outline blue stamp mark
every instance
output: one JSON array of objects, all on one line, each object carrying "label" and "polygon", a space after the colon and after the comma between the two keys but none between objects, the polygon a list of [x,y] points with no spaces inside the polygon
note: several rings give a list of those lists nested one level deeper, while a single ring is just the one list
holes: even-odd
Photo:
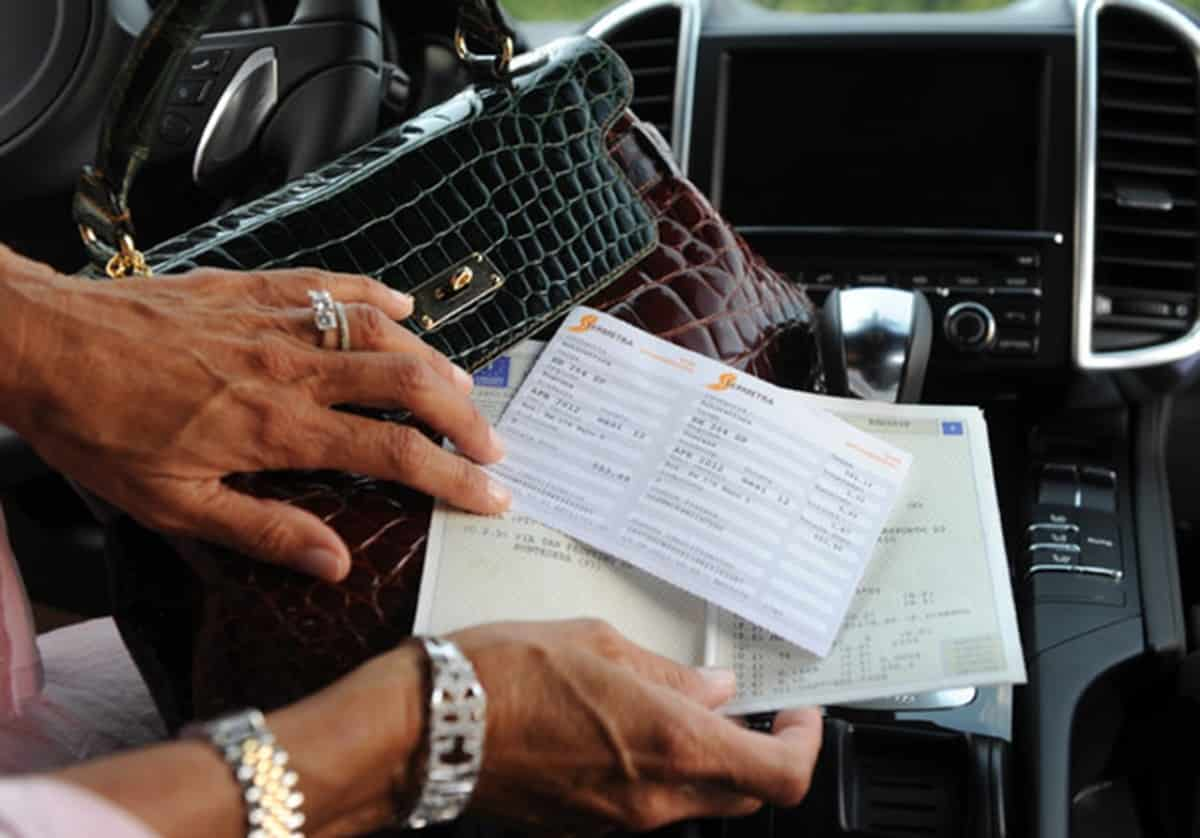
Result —
[{"label": "blue stamp mark", "polygon": [[474,381],[477,386],[504,388],[508,386],[510,365],[510,359],[506,356],[501,356],[474,373]]},{"label": "blue stamp mark", "polygon": [[962,421],[942,421],[942,433],[946,436],[962,436],[964,433],[964,427]]}]

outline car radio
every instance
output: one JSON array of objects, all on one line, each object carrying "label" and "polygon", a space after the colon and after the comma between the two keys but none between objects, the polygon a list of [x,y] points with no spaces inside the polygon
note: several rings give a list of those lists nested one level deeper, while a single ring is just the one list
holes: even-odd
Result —
[{"label": "car radio", "polygon": [[812,264],[793,270],[791,276],[818,297],[827,289],[860,286],[888,286],[924,291],[935,317],[935,353],[941,356],[983,354],[1017,357],[1034,357],[1038,354],[1042,313],[1041,256],[1037,249],[1017,249],[1007,253],[965,253],[961,259],[948,260],[945,251],[890,259],[884,265],[859,262],[853,259],[837,264]]},{"label": "car radio", "polygon": [[934,315],[933,360],[975,365],[1043,361],[1064,351],[1061,329],[1047,328],[1057,319],[1047,314],[1067,304],[1069,255],[1057,236],[1032,233],[994,236],[990,242],[960,236],[927,236],[911,231],[849,236],[842,231],[825,234],[746,227],[742,233],[771,264],[805,287],[818,304],[834,287],[885,286],[923,291]]}]

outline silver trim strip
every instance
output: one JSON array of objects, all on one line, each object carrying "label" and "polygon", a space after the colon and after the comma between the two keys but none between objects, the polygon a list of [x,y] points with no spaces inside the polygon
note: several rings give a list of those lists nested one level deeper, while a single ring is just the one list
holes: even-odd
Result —
[{"label": "silver trim strip", "polygon": [[1080,530],[1077,524],[1071,523],[1054,523],[1041,522],[1028,525],[1027,532],[1032,533],[1039,531],[1062,532],[1079,534]]},{"label": "silver trim strip", "polygon": [[1032,554],[1043,552],[1078,554],[1081,552],[1079,545],[1067,543],[1051,543],[1039,542],[1030,545],[1026,550]]},{"label": "silver trim strip", "polygon": [[687,173],[689,164],[697,59],[702,16],[701,0],[628,0],[602,16],[585,32],[588,36],[607,42],[610,35],[633,19],[656,8],[667,7],[678,8],[681,13],[672,120],[672,150],[681,169]]},{"label": "silver trim strip", "polygon": [[1096,170],[1098,138],[1097,120],[1099,103],[1098,82],[1098,15],[1106,7],[1121,7],[1144,14],[1176,32],[1192,49],[1200,70],[1200,27],[1184,13],[1158,0],[1092,0],[1078,5],[1077,73],[1078,93],[1077,138],[1077,160],[1079,183],[1076,211],[1076,274],[1074,304],[1074,333],[1073,352],[1077,366],[1085,370],[1107,370],[1128,369],[1176,362],[1200,352],[1200,321],[1195,322],[1185,335],[1158,345],[1134,349],[1097,352],[1092,349],[1093,324]]},{"label": "silver trim strip", "polygon": [[1027,581],[1032,578],[1035,574],[1044,572],[1077,574],[1102,577],[1110,580],[1116,583],[1122,581],[1124,571],[1101,567],[1081,565],[1057,565],[1035,564],[1028,569],[1025,575]]},{"label": "silver trim strip", "polygon": [[248,78],[265,65],[271,65],[273,74],[272,85],[273,89],[267,101],[262,102],[256,117],[260,121],[274,106],[278,97],[278,70],[275,47],[270,46],[257,49],[246,58],[227,84],[216,104],[205,125],[193,159],[192,174],[194,182],[200,183],[202,164],[212,137],[234,99],[239,96],[242,87]]}]

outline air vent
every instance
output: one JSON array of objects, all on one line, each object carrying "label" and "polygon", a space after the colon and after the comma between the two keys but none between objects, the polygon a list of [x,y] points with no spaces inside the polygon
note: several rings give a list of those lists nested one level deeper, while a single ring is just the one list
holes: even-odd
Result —
[{"label": "air vent", "polygon": [[1095,203],[1094,210],[1094,347],[1096,351],[1154,346],[1186,333],[1195,320],[1200,258],[1200,115],[1200,88],[1193,42],[1148,11],[1160,3],[1103,6],[1097,15]]},{"label": "air vent", "polygon": [[695,22],[692,0],[651,0],[640,2],[624,3],[589,29],[589,34],[606,42],[619,54],[631,70],[634,80],[633,110],[641,119],[653,123],[671,144],[681,163],[685,163],[685,143],[680,135],[687,121],[685,109],[691,105],[685,98],[691,86],[680,81],[689,81],[694,69],[687,60],[691,54],[689,43]]}]

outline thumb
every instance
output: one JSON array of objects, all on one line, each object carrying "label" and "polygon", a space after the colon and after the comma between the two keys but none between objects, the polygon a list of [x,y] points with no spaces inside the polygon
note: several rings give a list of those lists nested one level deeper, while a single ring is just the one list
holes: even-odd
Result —
[{"label": "thumb", "polygon": [[347,547],[333,530],[313,514],[280,501],[254,498],[219,483],[217,488],[204,506],[200,519],[205,530],[197,535],[218,542],[261,561],[286,566],[303,573],[333,582],[342,580],[349,571],[350,561]]}]

